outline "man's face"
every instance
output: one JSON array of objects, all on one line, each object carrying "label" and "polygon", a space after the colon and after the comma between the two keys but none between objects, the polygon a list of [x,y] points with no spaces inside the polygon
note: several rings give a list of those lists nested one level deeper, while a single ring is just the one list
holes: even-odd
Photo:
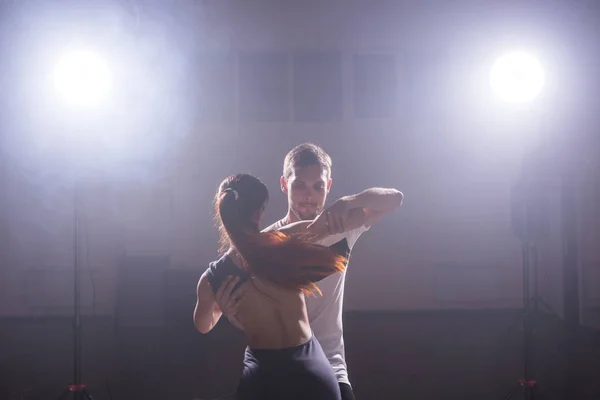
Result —
[{"label": "man's face", "polygon": [[319,165],[315,164],[294,170],[287,180],[283,177],[280,179],[282,191],[287,194],[289,207],[294,214],[301,220],[310,220],[316,218],[319,213],[323,210],[327,195],[331,187],[331,181],[326,170]]}]

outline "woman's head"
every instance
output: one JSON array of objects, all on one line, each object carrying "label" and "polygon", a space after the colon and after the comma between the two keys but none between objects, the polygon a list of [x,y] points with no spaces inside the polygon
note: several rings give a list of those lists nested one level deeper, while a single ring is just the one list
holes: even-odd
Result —
[{"label": "woman's head", "polygon": [[215,198],[216,215],[221,237],[221,250],[225,251],[230,247],[234,247],[243,260],[245,266],[255,275],[260,276],[289,289],[299,289],[306,292],[319,291],[314,282],[345,269],[347,258],[326,247],[277,231],[259,232],[260,220],[268,199],[268,189],[258,178],[248,174],[238,174],[226,178],[220,185]]},{"label": "woman's head", "polygon": [[257,178],[248,174],[236,174],[228,177],[221,182],[215,196],[215,212],[220,233],[220,238],[221,250],[227,250],[232,244],[232,236],[239,236],[245,234],[259,233],[259,226],[261,217],[268,201],[268,188]]}]

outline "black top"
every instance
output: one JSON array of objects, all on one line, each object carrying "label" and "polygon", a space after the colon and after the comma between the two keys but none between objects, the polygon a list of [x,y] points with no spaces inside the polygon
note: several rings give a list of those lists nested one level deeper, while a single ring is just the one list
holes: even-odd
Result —
[{"label": "black top", "polygon": [[[206,272],[207,277],[214,293],[216,293],[225,278],[229,275],[241,277],[239,281],[234,288],[232,292],[236,290],[244,283],[248,280],[248,276],[247,272],[241,269],[232,261],[231,257],[225,255],[217,260],[209,263],[209,267]],[[345,238],[330,246],[329,246],[335,253],[344,256],[348,258],[350,255],[350,249],[346,238]],[[313,267],[316,269],[320,269],[320,267]]]},{"label": "black top", "polygon": [[239,276],[241,279],[237,284],[233,291],[237,290],[248,278],[247,273],[238,267],[229,256],[225,255],[218,260],[211,262],[206,272],[207,277],[214,293],[218,290],[223,281],[228,275]]}]

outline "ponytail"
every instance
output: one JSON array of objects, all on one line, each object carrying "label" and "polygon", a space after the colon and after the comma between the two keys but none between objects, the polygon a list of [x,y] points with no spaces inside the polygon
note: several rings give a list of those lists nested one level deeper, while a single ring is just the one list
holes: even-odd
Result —
[{"label": "ponytail", "polygon": [[217,212],[221,222],[221,233],[226,235],[229,242],[238,252],[244,261],[244,266],[251,273],[259,277],[264,278],[282,287],[295,290],[301,290],[305,293],[321,293],[315,283],[332,274],[343,271],[346,266],[347,258],[336,253],[330,248],[312,243],[305,239],[277,231],[259,232],[258,225],[253,219],[248,217],[248,209],[238,192],[233,189],[226,189],[219,194],[217,201]]},{"label": "ponytail", "polygon": [[313,292],[321,293],[315,283],[332,274],[344,271],[347,259],[327,247],[311,243],[278,231],[271,231],[247,236],[241,240],[234,241],[234,245],[247,263],[250,270],[258,276],[263,277],[283,287],[291,289],[299,289],[306,293]]}]

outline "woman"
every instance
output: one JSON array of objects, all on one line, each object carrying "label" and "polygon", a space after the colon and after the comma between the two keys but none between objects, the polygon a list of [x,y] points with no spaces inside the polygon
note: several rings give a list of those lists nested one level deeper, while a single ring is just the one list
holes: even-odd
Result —
[{"label": "woman", "polygon": [[[216,217],[221,235],[221,249],[226,251],[220,259],[212,262],[198,283],[194,323],[199,332],[207,333],[215,326],[222,314],[215,300],[216,292],[235,285],[233,296],[238,300],[237,313],[232,321],[244,331],[248,346],[245,354],[243,371],[237,393],[239,399],[286,399],[337,400],[341,398],[338,384],[331,367],[317,340],[312,334],[307,316],[304,295],[319,291],[314,283],[345,268],[347,258],[328,248],[310,243],[327,235],[306,229],[312,221],[297,222],[278,231],[261,233],[259,229],[260,221],[268,199],[268,189],[259,179],[247,174],[238,174],[226,178],[220,185],[215,198]],[[348,227],[361,225],[364,214],[358,209]]]}]

